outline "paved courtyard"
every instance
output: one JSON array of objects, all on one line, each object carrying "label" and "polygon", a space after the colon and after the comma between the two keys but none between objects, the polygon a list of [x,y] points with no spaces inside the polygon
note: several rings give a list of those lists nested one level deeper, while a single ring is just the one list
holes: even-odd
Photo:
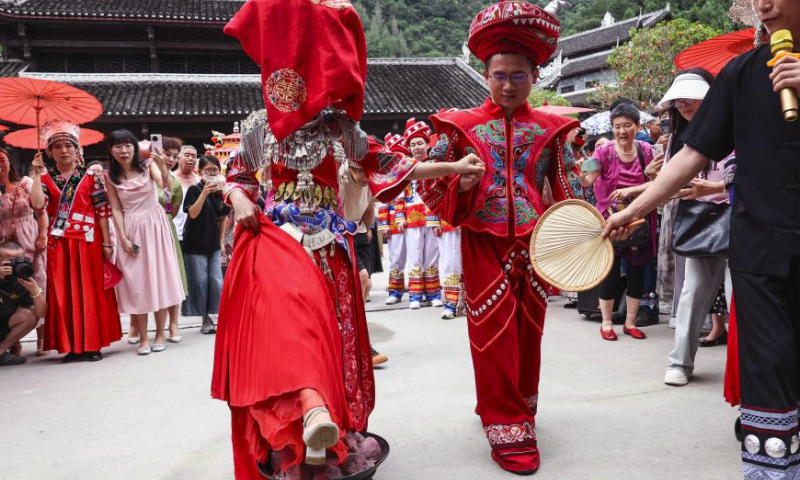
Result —
[{"label": "paved courtyard", "polygon": [[[102,362],[63,365],[56,355],[34,359],[35,342],[23,345],[29,364],[0,370],[1,479],[233,480],[228,409],[224,403],[209,398],[214,336],[201,335],[197,326],[185,328],[182,344],[169,344],[166,352],[138,358],[133,347],[122,341],[111,346]],[[664,324],[647,328],[648,339],[640,342],[623,335],[617,343],[600,340],[599,325],[563,308],[561,298],[550,303],[545,331],[540,406],[537,424],[543,467],[533,478],[540,480],[690,479],[729,480],[740,478],[739,448],[732,432],[737,412],[724,402],[722,391],[725,348],[700,349],[695,379],[688,387],[674,388],[661,383],[674,332]],[[376,371],[377,405],[369,427],[391,443],[392,454],[376,475],[376,480],[486,480],[518,478],[502,471],[489,459],[489,448],[474,410],[475,398],[465,319],[440,321],[438,309],[426,308],[414,312],[404,309],[373,311],[368,314],[372,339],[378,349],[390,357],[390,362]],[[370,308],[382,309],[386,276],[377,276]]]}]

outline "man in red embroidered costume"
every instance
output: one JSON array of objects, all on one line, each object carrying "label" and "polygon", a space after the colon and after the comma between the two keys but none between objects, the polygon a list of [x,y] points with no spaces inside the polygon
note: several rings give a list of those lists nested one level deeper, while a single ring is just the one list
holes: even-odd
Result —
[{"label": "man in red embroidered costume", "polygon": [[113,249],[109,234],[108,219],[111,213],[102,176],[86,170],[78,164],[78,156],[80,129],[76,125],[57,120],[46,123],[42,128],[42,136],[48,155],[55,160],[56,166],[45,172],[41,152],[33,160],[33,181],[31,202],[34,209],[48,208],[50,223],[47,265],[47,292],[48,308],[45,325],[44,350],[56,350],[60,353],[68,353],[62,360],[66,363],[80,360],[97,361],[103,359],[100,350],[121,338],[121,328],[114,289],[104,289],[103,259],[112,257]]},{"label": "man in red embroidered costume", "polygon": [[545,208],[542,193],[545,183],[550,182],[556,201],[574,197],[566,177],[574,158],[565,140],[569,132],[578,123],[566,118],[536,112],[526,101],[538,73],[538,67],[551,56],[557,43],[560,25],[556,18],[538,6],[522,2],[500,2],[479,13],[471,24],[468,47],[485,65],[485,77],[492,96],[479,108],[436,114],[431,119],[440,138],[430,153],[436,161],[448,162],[478,155],[486,165],[486,175],[481,179],[465,176],[454,176],[434,182],[425,197],[426,203],[445,221],[462,229],[462,250],[468,329],[474,366],[478,401],[477,408],[492,450],[492,457],[503,469],[520,474],[531,474],[539,468],[540,460],[534,428],[537,408],[541,345],[548,287],[533,271],[528,254],[531,232]]},{"label": "man in red embroidered costume", "polygon": [[[406,225],[406,249],[409,284],[410,309],[419,309],[423,303],[429,303],[435,307],[440,307],[444,304],[441,299],[441,289],[438,266],[439,262],[438,237],[442,234],[439,220],[424,203],[421,196],[424,191],[423,182],[414,182],[409,189],[405,207]],[[426,123],[412,118],[407,121],[404,140],[416,162],[427,162],[431,136],[431,129]]]},{"label": "man in red embroidered costume", "polygon": [[[468,159],[457,164],[419,165],[412,159],[388,152],[374,140],[368,140],[356,123],[362,115],[366,72],[366,50],[363,28],[354,7],[344,0],[249,0],[223,30],[239,40],[244,50],[262,69],[266,111],[256,112],[243,123],[242,144],[228,170],[225,198],[233,207],[238,229],[222,295],[215,350],[212,396],[227,402],[231,411],[235,474],[237,480],[261,480],[257,464],[270,462],[272,470],[298,476],[299,463],[325,464],[329,448],[342,465],[349,451],[343,440],[348,432],[366,432],[375,392],[366,318],[357,271],[353,238],[345,234],[348,227],[338,200],[340,169],[355,182],[364,177],[375,198],[385,201],[396,197],[409,181],[461,173],[482,176],[481,162]],[[264,213],[254,206],[259,190],[259,178],[267,184]]]},{"label": "man in red embroidered costume", "polygon": [[[401,301],[406,289],[405,284],[405,272],[407,256],[406,237],[406,214],[405,210],[406,204],[407,188],[399,196],[386,204],[383,204],[379,210],[379,229],[383,234],[388,235],[388,244],[390,264],[389,277],[389,295],[386,301],[386,305],[394,305]],[[387,133],[385,137],[385,147],[390,151],[407,157],[411,155],[402,136],[395,134]]]}]

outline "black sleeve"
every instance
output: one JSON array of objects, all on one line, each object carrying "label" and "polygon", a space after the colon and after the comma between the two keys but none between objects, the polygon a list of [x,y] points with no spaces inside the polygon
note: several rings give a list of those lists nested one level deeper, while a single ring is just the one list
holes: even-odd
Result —
[{"label": "black sleeve", "polygon": [[734,128],[733,112],[734,90],[734,73],[727,67],[718,76],[682,137],[683,142],[710,159],[720,161],[728,156],[734,149]]},{"label": "black sleeve", "polygon": [[230,214],[231,210],[231,208],[223,202],[221,200],[220,205],[219,217],[224,217]]},{"label": "black sleeve", "polygon": [[187,191],[184,199],[183,206],[183,211],[188,214],[189,208],[196,202],[199,197],[201,190],[197,185],[192,185]]}]

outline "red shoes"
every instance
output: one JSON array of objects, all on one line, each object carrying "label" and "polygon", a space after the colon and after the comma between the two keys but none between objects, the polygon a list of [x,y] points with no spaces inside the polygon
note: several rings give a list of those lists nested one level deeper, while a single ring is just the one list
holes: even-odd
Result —
[{"label": "red shoes", "polygon": [[646,339],[647,338],[644,332],[643,332],[637,328],[630,328],[624,327],[623,330],[624,334],[628,335],[635,339],[640,340]]},{"label": "red shoes", "polygon": [[540,455],[537,447],[522,447],[520,448],[510,448],[499,450],[492,450],[491,455],[492,459],[503,469],[514,474],[525,476],[534,474],[540,468]]},{"label": "red shoes", "polygon": [[601,336],[604,340],[610,341],[614,341],[618,340],[618,338],[612,327],[612,329],[608,330],[604,330],[602,326],[601,326],[600,330]]}]

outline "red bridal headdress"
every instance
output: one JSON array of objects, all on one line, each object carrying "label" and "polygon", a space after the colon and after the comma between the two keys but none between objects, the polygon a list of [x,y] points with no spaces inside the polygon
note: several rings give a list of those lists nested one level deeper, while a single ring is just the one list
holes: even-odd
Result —
[{"label": "red bridal headdress", "polygon": [[537,5],[519,1],[508,1],[494,4],[479,13],[472,22],[469,35],[468,46],[472,53],[482,61],[486,62],[492,56],[499,53],[517,53],[526,56],[537,66],[544,65],[554,52],[557,46],[560,30],[560,23],[553,15]]},{"label": "red bridal headdress", "polygon": [[406,129],[404,133],[404,136],[406,144],[410,144],[411,140],[415,138],[420,138],[424,139],[426,143],[430,142],[432,132],[430,127],[423,121],[416,121],[415,118],[410,118],[406,124]]}]

